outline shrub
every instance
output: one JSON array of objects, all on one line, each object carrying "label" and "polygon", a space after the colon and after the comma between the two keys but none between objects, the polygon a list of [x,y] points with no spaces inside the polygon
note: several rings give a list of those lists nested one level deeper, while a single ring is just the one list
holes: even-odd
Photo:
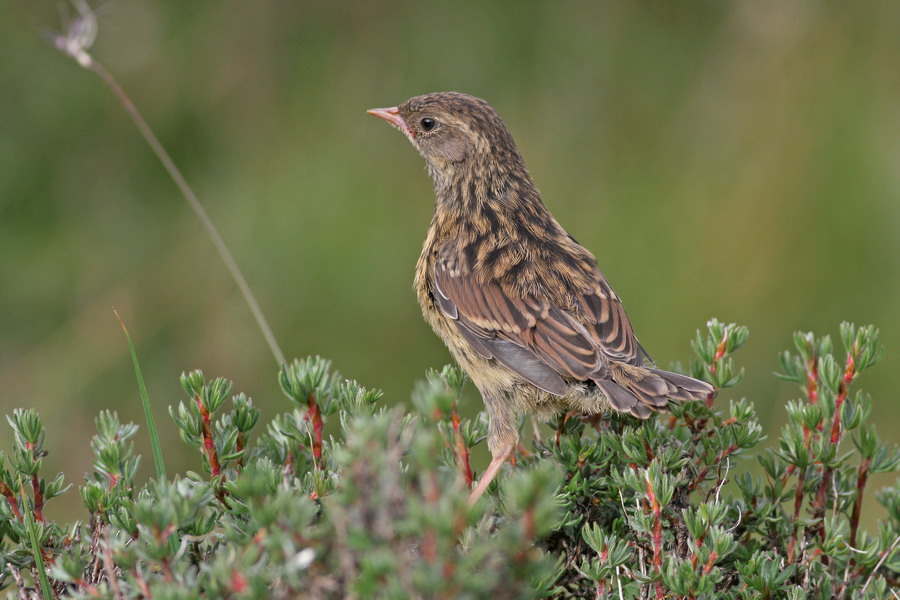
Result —
[{"label": "shrub", "polygon": [[337,376],[327,361],[315,357],[283,366],[278,379],[293,408],[260,429],[254,403],[223,379],[206,380],[198,370],[181,376],[186,399],[169,411],[185,442],[197,450],[204,472],[135,484],[139,460],[131,444],[137,428],[105,410],[96,419],[93,472],[79,488],[88,521],[65,527],[44,518],[44,504],[68,491],[61,474],[49,481],[41,472],[45,432],[35,411],[18,409],[8,419],[14,433],[12,451],[0,455],[0,587],[16,588],[20,598],[467,598],[887,598],[900,573],[900,484],[877,495],[887,514],[873,533],[859,528],[862,503],[870,474],[898,470],[900,454],[881,443],[867,421],[871,397],[852,388],[856,378],[882,356],[875,328],[841,325],[842,351],[836,352],[829,338],[797,333],[794,351],[782,354],[782,378],[799,384],[803,397],[787,404],[788,422],[776,442],[762,449],[764,435],[749,400],[727,400],[725,390],[741,381],[731,355],[747,341],[747,329],[712,321],[693,343],[697,358],[690,371],[720,387],[719,400],[670,405],[671,413],[645,423],[621,416],[561,415],[550,436],[536,428],[530,448],[520,447],[514,465],[473,508],[468,507],[469,451],[486,439],[486,414],[463,419],[456,408],[466,379],[456,367],[432,373],[414,389],[412,410],[385,406],[379,393]]}]

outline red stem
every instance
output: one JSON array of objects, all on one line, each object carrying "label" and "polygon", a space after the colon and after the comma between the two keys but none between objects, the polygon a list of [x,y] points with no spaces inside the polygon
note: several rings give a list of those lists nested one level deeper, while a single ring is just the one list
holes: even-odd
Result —
[{"label": "red stem", "polygon": [[799,524],[799,518],[803,500],[806,470],[799,471],[797,486],[795,493],[794,511],[793,516],[792,532],[788,548],[787,564],[793,564]]},{"label": "red stem", "polygon": [[44,503],[44,498],[40,488],[40,481],[36,473],[32,477],[32,484],[34,504],[34,513],[35,519],[39,522],[44,522],[45,520],[42,511]]},{"label": "red stem", "polygon": [[647,491],[653,516],[653,530],[652,534],[653,538],[653,566],[658,572],[661,570],[662,538],[661,507],[655,494],[652,483],[649,477],[646,480]]},{"label": "red stem", "polygon": [[137,568],[132,568],[132,575],[134,578],[141,593],[144,598],[152,598],[152,594],[146,581],[141,574],[141,570]]},{"label": "red stem", "polygon": [[455,442],[455,452],[458,464],[463,474],[466,487],[471,489],[474,478],[469,459],[469,453],[462,434],[460,426],[460,420],[456,404],[454,403],[451,410],[451,422],[454,434]]},{"label": "red stem", "polygon": [[437,547],[436,534],[434,530],[429,528],[423,533],[421,551],[422,549],[422,556],[427,563],[431,564],[435,562],[437,558]]},{"label": "red stem", "polygon": [[727,337],[728,333],[727,328],[723,331],[723,336],[721,340],[716,349],[716,352],[710,365],[710,374],[715,375],[717,368],[717,364],[724,356],[726,352],[727,342]]},{"label": "red stem", "polygon": [[[694,490],[701,484],[708,473],[710,469],[710,466],[704,466],[700,471],[697,476],[688,488],[688,490]],[[715,460],[713,464],[717,466],[720,465],[722,460],[738,449],[736,444],[731,444],[726,449],[722,450]]]},{"label": "red stem", "polygon": [[[34,507],[33,511],[35,519],[40,522],[44,522],[44,518],[42,512],[44,501],[43,495],[40,488],[40,481],[36,472],[31,476],[31,480],[33,495],[33,501]],[[37,462],[35,455],[35,445],[31,442],[26,442],[25,447],[31,455],[33,463]]]},{"label": "red stem", "polygon": [[[795,492],[792,532],[787,551],[787,563],[790,564],[794,562],[797,538],[799,531],[799,518],[804,496],[804,490],[806,474],[805,469],[799,471],[797,486]],[[810,347],[810,356],[806,366],[806,374],[807,394],[810,405],[818,404],[818,358],[815,353],[814,347]],[[809,451],[811,444],[811,431],[805,423],[803,427],[805,449]],[[785,480],[797,470],[795,465],[790,465],[785,475]],[[821,431],[823,426],[821,418],[815,427],[816,431]]]},{"label": "red stem", "polygon": [[710,555],[709,559],[704,567],[703,572],[704,574],[708,574],[712,569],[717,558],[717,554],[714,550]]},{"label": "red stem", "polygon": [[850,546],[855,548],[856,544],[859,522],[863,500],[864,489],[866,485],[868,476],[868,471],[870,464],[870,459],[864,458],[861,462],[858,469],[857,486],[857,493],[852,512],[850,523]]},{"label": "red stem", "polygon": [[849,389],[849,385],[855,375],[855,366],[854,355],[857,350],[855,343],[852,351],[848,354],[845,368],[845,372],[839,386],[839,392],[835,402],[835,409],[834,418],[831,435],[831,443],[836,444],[839,442],[841,433],[841,424],[840,419],[841,407],[847,396]]},{"label": "red stem", "polygon": [[14,515],[20,522],[25,522],[18,507],[18,503],[14,494],[10,488],[0,480],[0,495],[3,495],[6,499]]},{"label": "red stem", "polygon": [[311,393],[308,400],[309,413],[308,414],[313,426],[313,455],[319,469],[323,469],[326,467],[322,462],[322,451],[323,429],[324,425],[321,413],[315,395]]},{"label": "red stem", "polygon": [[809,402],[811,404],[817,404],[818,400],[817,378],[818,376],[818,363],[817,358],[813,353],[807,364],[807,390]]},{"label": "red stem", "polygon": [[[818,386],[817,382],[818,374],[818,360],[814,352],[807,363],[806,376],[808,401],[810,405],[814,405],[818,403]],[[805,423],[803,426],[805,446],[808,451],[810,446],[810,430]],[[822,427],[821,418],[816,426],[816,431],[821,431]]]},{"label": "red stem", "polygon": [[236,569],[231,572],[230,591],[235,594],[239,594],[244,592],[249,588],[249,583],[245,575]]},{"label": "red stem", "polygon": [[525,534],[525,539],[529,540],[534,538],[535,528],[534,509],[530,507],[523,512],[523,527]]},{"label": "red stem", "polygon": [[[840,382],[837,396],[835,400],[835,408],[830,440],[831,444],[836,445],[840,444],[842,431],[841,420],[841,408],[848,395],[850,385],[856,373],[856,368],[854,356],[858,351],[858,347],[856,342],[848,353],[845,365],[845,370]],[[814,507],[814,518],[818,523],[820,539],[824,540],[826,535],[825,526],[825,516],[827,493],[832,481],[833,471],[832,467],[824,467],[822,476],[822,480],[816,495]],[[827,565],[827,556],[822,559]]]},{"label": "red stem", "polygon": [[160,561],[161,569],[163,573],[165,581],[168,583],[172,583],[174,579],[173,576],[170,565],[170,561],[168,557],[164,555]]},{"label": "red stem", "polygon": [[201,396],[197,393],[195,400],[201,415],[201,430],[203,451],[207,458],[212,476],[217,478],[221,473],[221,468],[213,440],[210,423],[210,415],[208,410],[203,403]]},{"label": "red stem", "polygon": [[442,574],[445,581],[452,581],[453,576],[455,571],[455,563],[451,560],[446,560],[443,565]]},{"label": "red stem", "polygon": [[[723,336],[716,349],[716,352],[711,363],[709,368],[710,374],[714,376],[717,371],[717,363],[725,356],[727,348],[728,330],[726,327],[723,332]],[[707,408],[712,408],[715,396],[715,391],[707,396],[706,401]]]},{"label": "red stem", "polygon": [[563,429],[569,418],[576,414],[574,411],[570,411],[565,414],[563,418],[559,423],[555,436],[555,444],[557,449],[560,449],[561,437]]},{"label": "red stem", "polygon": [[832,476],[832,467],[825,467],[823,471],[822,480],[816,495],[814,503],[814,519],[818,524],[820,538],[824,541],[826,536],[825,523],[825,515],[827,495],[827,489],[831,486]]},{"label": "red stem", "polygon": [[691,560],[691,564],[692,568],[696,568],[699,558],[699,552],[702,548],[705,537],[707,532],[705,530],[699,537],[696,541],[697,548],[697,552],[693,553]]},{"label": "red stem", "polygon": [[[243,432],[238,432],[236,444],[236,448],[237,452],[241,452],[245,447],[246,442],[245,437]],[[243,455],[238,457],[236,463],[236,467],[239,468],[243,466]]]}]

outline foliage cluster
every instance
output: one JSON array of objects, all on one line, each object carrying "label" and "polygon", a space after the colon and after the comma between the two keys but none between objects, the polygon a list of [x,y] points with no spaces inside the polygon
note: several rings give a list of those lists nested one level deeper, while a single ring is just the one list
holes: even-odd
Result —
[{"label": "foliage cluster", "polygon": [[[206,380],[198,370],[181,376],[186,399],[169,411],[185,442],[198,451],[203,471],[136,484],[139,458],[132,449],[137,426],[122,423],[113,412],[101,412],[93,441],[94,469],[78,490],[89,518],[65,527],[44,517],[44,504],[68,491],[62,476],[46,479],[41,470],[45,432],[35,411],[18,409],[8,419],[14,433],[11,451],[0,454],[0,584],[22,598],[393,598],[883,598],[892,597],[900,576],[900,483],[877,494],[887,513],[873,533],[859,527],[869,475],[899,469],[900,454],[881,443],[867,419],[873,400],[852,387],[858,376],[881,357],[877,329],[842,324],[840,352],[827,337],[796,334],[794,351],[782,355],[782,377],[798,384],[803,397],[787,404],[788,421],[772,448],[760,448],[764,436],[750,401],[724,399],[725,391],[742,380],[731,355],[747,341],[747,328],[712,321],[693,343],[697,357],[690,371],[719,387],[719,400],[670,405],[671,413],[645,422],[617,416],[561,415],[552,434],[535,426],[530,448],[519,447],[513,466],[473,508],[466,503],[472,472],[468,453],[486,439],[486,414],[462,419],[457,406],[466,379],[455,367],[432,373],[415,388],[411,410],[385,407],[380,392],[341,378],[324,359],[312,358],[282,366],[278,379],[293,408],[259,428],[259,411],[225,379]],[[758,474],[746,463],[749,456],[759,464]]]}]

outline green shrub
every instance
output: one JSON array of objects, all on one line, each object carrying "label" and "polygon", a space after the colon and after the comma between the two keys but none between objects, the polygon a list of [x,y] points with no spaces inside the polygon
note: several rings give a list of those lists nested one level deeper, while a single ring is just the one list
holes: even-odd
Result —
[{"label": "green shrub", "polygon": [[[65,527],[44,518],[43,504],[67,491],[61,475],[50,481],[41,474],[44,431],[34,410],[16,410],[8,419],[15,435],[10,453],[0,454],[0,582],[24,598],[467,598],[888,598],[900,575],[900,484],[877,495],[887,514],[873,533],[859,528],[863,494],[870,474],[898,470],[900,454],[879,442],[874,427],[865,423],[872,399],[852,387],[858,375],[881,358],[876,329],[841,326],[842,351],[836,353],[829,338],[797,333],[794,352],[783,353],[781,378],[798,383],[804,397],[787,404],[788,422],[771,448],[760,448],[764,435],[749,400],[728,400],[726,390],[742,379],[731,357],[747,340],[747,329],[711,321],[706,335],[697,335],[692,373],[720,387],[718,401],[672,404],[670,414],[645,422],[617,416],[562,415],[549,435],[536,428],[531,448],[520,447],[515,464],[474,508],[468,508],[469,450],[486,439],[487,417],[461,418],[456,407],[466,378],[454,367],[431,373],[414,390],[412,410],[386,407],[379,392],[341,378],[320,358],[284,365],[278,379],[293,408],[260,429],[254,403],[223,379],[208,381],[196,370],[180,378],[187,398],[169,411],[185,442],[199,452],[203,472],[135,485],[139,461],[131,445],[137,426],[121,423],[113,412],[101,412],[92,443],[94,471],[79,489],[88,521]],[[324,424],[336,418],[340,427],[337,437],[325,436]]]}]

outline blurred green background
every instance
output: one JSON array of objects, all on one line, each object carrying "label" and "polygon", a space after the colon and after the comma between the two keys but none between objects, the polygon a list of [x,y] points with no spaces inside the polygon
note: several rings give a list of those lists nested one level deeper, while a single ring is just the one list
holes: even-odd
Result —
[{"label": "blurred green background", "polygon": [[[748,373],[744,384],[719,399],[744,395],[756,402],[770,437],[784,419],[783,403],[799,392],[771,376],[795,329],[835,334],[840,320],[879,325],[887,357],[859,382],[875,399],[873,419],[886,439],[900,441],[898,381],[900,362],[900,2],[735,1],[729,2],[283,2],[207,2],[111,0],[95,4],[101,30],[92,54],[119,78],[191,182],[235,254],[288,356],[328,356],[344,375],[385,390],[387,402],[404,402],[427,368],[445,364],[450,356],[422,320],[411,288],[414,265],[432,212],[433,193],[421,159],[403,137],[363,111],[430,91],[459,90],[486,98],[503,114],[552,212],[593,253],[624,301],[643,343],[662,366],[691,357],[689,340],[711,315],[750,326],[750,344],[737,357]],[[15,0],[3,7],[0,73],[0,413],[25,405],[39,409],[49,433],[48,471],[64,470],[74,483],[90,466],[89,439],[97,410],[114,406],[127,420],[143,421],[130,359],[111,307],[119,309],[135,340],[173,470],[200,465],[179,440],[164,408],[182,398],[177,375],[191,368],[231,378],[261,406],[264,420],[289,407],[276,382],[276,364],[208,238],[111,93],[98,79],[44,43],[41,29],[60,29],[57,2]],[[470,390],[470,411],[480,405]]]}]

